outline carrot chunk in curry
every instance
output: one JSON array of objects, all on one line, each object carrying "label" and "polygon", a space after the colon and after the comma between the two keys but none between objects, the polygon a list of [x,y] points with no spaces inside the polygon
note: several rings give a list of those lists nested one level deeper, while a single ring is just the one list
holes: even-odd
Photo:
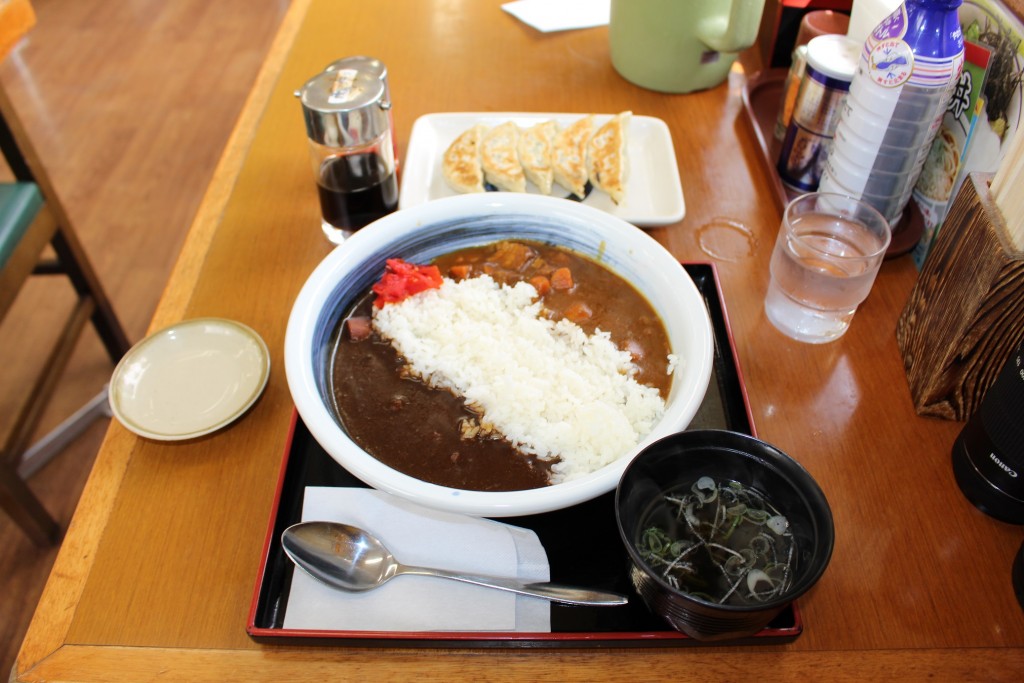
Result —
[{"label": "carrot chunk in curry", "polygon": [[563,313],[565,318],[577,324],[589,319],[592,317],[593,313],[590,307],[585,303],[581,301],[576,301],[568,306]]},{"label": "carrot chunk in curry", "polygon": [[459,280],[465,279],[470,276],[472,269],[472,265],[462,264],[458,264],[450,267],[449,272],[452,278]]},{"label": "carrot chunk in curry", "polygon": [[553,272],[550,279],[552,288],[559,290],[571,290],[574,284],[572,274],[569,268],[565,267],[560,267]]},{"label": "carrot chunk in curry", "polygon": [[538,275],[530,278],[529,282],[536,290],[539,296],[544,297],[551,289],[551,284],[549,279],[542,275]]}]

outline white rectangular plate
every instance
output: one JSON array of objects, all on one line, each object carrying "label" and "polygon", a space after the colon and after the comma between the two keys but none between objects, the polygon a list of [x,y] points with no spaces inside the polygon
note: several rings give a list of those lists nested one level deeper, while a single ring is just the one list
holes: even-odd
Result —
[{"label": "white rectangular plate", "polygon": [[[685,205],[671,135],[665,123],[656,117],[632,116],[627,137],[628,172],[625,196],[621,204],[615,205],[607,194],[595,189],[581,202],[612,214],[641,227],[652,227],[674,223],[682,219],[685,213]],[[511,120],[523,129],[552,118],[565,127],[586,114],[544,113],[497,113],[456,113],[430,114],[420,117],[414,124],[401,176],[399,208],[404,209],[430,200],[458,194],[445,183],[441,169],[442,156],[452,141],[467,129],[479,123],[493,127]],[[556,183],[552,195],[566,197],[571,194]],[[612,115],[596,115],[595,123],[598,127],[610,119]],[[540,192],[528,182],[527,191],[536,194]]]}]

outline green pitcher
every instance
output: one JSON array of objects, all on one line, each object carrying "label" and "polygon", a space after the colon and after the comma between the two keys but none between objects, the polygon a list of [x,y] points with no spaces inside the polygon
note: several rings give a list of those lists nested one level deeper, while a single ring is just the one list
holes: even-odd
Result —
[{"label": "green pitcher", "polygon": [[626,79],[642,87],[663,92],[682,93],[713,87],[724,81],[739,52],[755,43],[765,0],[611,0],[609,33],[611,57],[615,69]]}]

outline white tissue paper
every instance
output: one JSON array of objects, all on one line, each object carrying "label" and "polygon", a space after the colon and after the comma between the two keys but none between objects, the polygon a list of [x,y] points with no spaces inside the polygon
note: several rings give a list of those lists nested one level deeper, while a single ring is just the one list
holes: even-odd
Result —
[{"label": "white tissue paper", "polygon": [[[375,590],[350,594],[324,585],[295,567],[283,625],[287,629],[368,632],[465,631],[550,632],[550,605],[548,601],[435,577],[399,575]],[[545,550],[533,531],[489,520],[429,509],[380,491],[358,488],[306,487],[301,520],[338,521],[363,528],[380,538],[400,563],[515,578],[527,581],[549,581],[549,567]]]},{"label": "white tissue paper", "polygon": [[610,16],[610,0],[519,0],[503,4],[502,9],[528,25],[543,33],[574,29],[589,28],[608,24]]}]

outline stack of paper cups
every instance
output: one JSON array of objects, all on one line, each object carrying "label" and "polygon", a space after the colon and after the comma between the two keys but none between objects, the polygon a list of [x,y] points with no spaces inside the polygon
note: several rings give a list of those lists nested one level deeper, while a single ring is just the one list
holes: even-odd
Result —
[{"label": "stack of paper cups", "polygon": [[957,9],[962,0],[906,0],[897,10],[883,19],[867,38],[847,97],[844,101],[819,185],[820,191],[841,193],[861,199],[880,211],[893,226],[898,225],[924,163],[963,65],[963,44],[959,28]]}]

